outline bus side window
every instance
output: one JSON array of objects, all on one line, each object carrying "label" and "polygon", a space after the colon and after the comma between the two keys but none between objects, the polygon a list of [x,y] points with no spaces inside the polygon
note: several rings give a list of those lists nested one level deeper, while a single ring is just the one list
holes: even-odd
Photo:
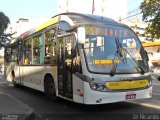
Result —
[{"label": "bus side window", "polygon": [[11,48],[10,47],[6,47],[5,50],[5,62],[8,63],[10,62],[11,52]]},{"label": "bus side window", "polygon": [[22,65],[23,52],[22,49],[22,43],[20,42],[18,42],[18,49],[17,62],[19,65]]},{"label": "bus side window", "polygon": [[56,54],[56,48],[55,35],[55,31],[53,28],[45,32],[45,51],[44,60],[44,64],[47,64],[56,65],[56,56],[57,52]]},{"label": "bus side window", "polygon": [[39,58],[40,54],[39,49],[38,48],[34,48],[33,51],[33,55],[34,53],[33,58],[33,64],[40,64],[40,56]]},{"label": "bus side window", "polygon": [[23,54],[24,52],[23,63],[25,65],[31,64],[32,56],[32,46],[31,48],[32,44],[32,39],[28,39],[30,40],[26,40],[24,43]]},{"label": "bus side window", "polygon": [[34,37],[33,38],[33,60],[32,61],[34,65],[41,65],[42,63],[42,58],[43,54],[42,56],[43,52],[43,36],[44,35],[40,34]]},{"label": "bus side window", "polygon": [[82,69],[81,64],[80,55],[78,49],[76,48],[77,49],[72,49],[73,63],[72,62],[73,68],[73,73],[80,72],[78,73],[82,73]]}]

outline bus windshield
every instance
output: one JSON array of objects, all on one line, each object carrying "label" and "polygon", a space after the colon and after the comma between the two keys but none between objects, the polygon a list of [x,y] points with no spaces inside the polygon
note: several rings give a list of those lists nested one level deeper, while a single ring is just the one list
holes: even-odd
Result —
[{"label": "bus windshield", "polygon": [[88,70],[91,72],[98,73],[108,73],[108,74],[114,69],[115,74],[124,73],[137,73],[142,71],[147,72],[148,70],[148,61],[144,58],[146,58],[146,54],[144,54],[144,50],[142,46],[140,41],[133,31],[130,30],[126,28],[117,26],[106,25],[100,26],[102,25],[95,26],[87,25],[89,26],[85,26],[86,32],[86,40],[84,46],[84,50],[85,58]]}]

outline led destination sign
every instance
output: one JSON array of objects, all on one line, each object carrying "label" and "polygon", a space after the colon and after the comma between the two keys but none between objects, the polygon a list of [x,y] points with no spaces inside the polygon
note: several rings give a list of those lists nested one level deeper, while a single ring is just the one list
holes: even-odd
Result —
[{"label": "led destination sign", "polygon": [[94,26],[86,26],[86,34],[89,35],[102,35],[107,36],[122,37],[127,37],[128,32],[125,30],[119,29],[105,28],[107,29],[92,27]]}]

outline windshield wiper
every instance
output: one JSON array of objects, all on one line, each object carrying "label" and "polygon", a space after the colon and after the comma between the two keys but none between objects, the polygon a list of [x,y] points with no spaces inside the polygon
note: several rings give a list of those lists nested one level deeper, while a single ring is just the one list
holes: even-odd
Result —
[{"label": "windshield wiper", "polygon": [[139,68],[138,70],[142,73],[140,74],[144,74],[145,72],[143,68],[142,69],[142,65],[141,67],[137,62],[128,51],[124,48],[123,48],[122,44],[119,40],[118,38],[115,38],[116,45],[117,49],[115,54],[114,57],[112,64],[112,69],[110,73],[111,77],[112,75],[113,77],[116,72],[117,67],[117,63],[115,63],[116,57],[117,55],[117,58],[119,54],[120,58],[122,58],[124,64],[128,63],[127,62],[126,55],[123,53],[126,52],[136,64]]},{"label": "windshield wiper", "polygon": [[120,42],[118,38],[115,38],[115,41],[117,49],[115,53],[114,58],[112,62],[112,69],[110,73],[111,77],[112,75],[113,77],[116,72],[117,67],[117,63],[115,63],[116,57],[118,58],[118,54],[120,57],[121,59],[122,57],[124,65],[126,63],[127,63],[126,57],[125,56],[123,52],[123,48],[121,43]]},{"label": "windshield wiper", "polygon": [[[117,67],[117,63],[115,63],[115,61],[118,57],[118,54],[116,50],[113,61],[112,62],[112,68],[110,72],[110,76],[114,76],[114,75],[116,72]],[[116,59],[116,57],[117,57],[117,58]]]},{"label": "windshield wiper", "polygon": [[119,54],[120,58],[122,58],[124,64],[127,63],[126,55],[125,55],[123,50],[124,50],[122,45],[119,39],[117,38],[119,37],[115,38],[117,49],[117,53]]}]

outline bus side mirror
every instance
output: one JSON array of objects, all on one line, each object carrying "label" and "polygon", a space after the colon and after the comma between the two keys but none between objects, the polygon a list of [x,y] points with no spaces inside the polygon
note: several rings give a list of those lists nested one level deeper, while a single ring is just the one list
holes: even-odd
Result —
[{"label": "bus side mirror", "polygon": [[146,50],[144,50],[145,56],[146,56],[146,60],[149,61],[149,59],[148,54]]},{"label": "bus side mirror", "polygon": [[85,42],[86,37],[85,34],[85,27],[78,27],[77,31],[78,35],[77,37],[79,45],[80,44],[84,44]]},{"label": "bus side mirror", "polygon": [[142,49],[143,48],[140,48],[140,52],[141,56],[145,56],[145,60],[149,61],[149,59],[147,51]]}]

